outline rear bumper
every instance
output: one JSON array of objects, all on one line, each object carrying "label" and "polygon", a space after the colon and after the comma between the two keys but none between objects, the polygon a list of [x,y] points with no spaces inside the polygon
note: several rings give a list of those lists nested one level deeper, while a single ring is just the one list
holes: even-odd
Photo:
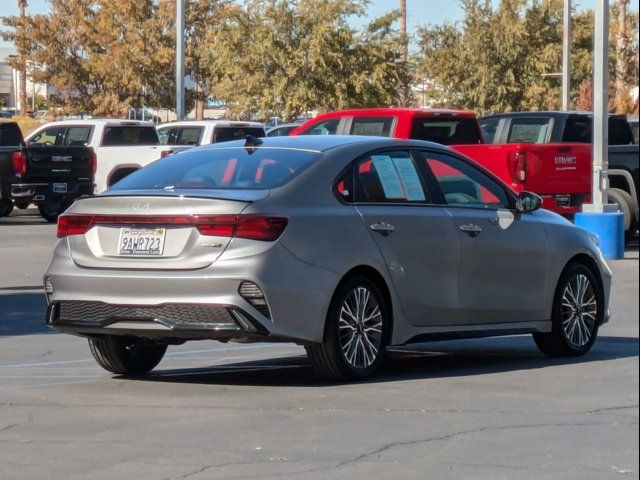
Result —
[{"label": "rear bumper", "polygon": [[54,186],[58,182],[33,183],[15,184],[11,185],[11,198],[16,201],[24,202],[47,203],[61,203],[67,201],[73,200],[81,196],[93,194],[94,186],[92,182],[59,182],[66,184],[66,191],[55,191]]}]

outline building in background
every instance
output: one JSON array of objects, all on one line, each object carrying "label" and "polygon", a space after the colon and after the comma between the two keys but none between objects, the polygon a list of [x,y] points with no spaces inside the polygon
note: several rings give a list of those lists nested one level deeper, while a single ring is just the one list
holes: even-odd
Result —
[{"label": "building in background", "polygon": [[[21,108],[18,92],[18,88],[20,77],[20,72],[9,65],[9,60],[18,54],[14,47],[0,47],[0,104],[6,108],[11,108],[17,111]],[[54,88],[46,83],[32,82],[30,78],[26,78],[26,84],[27,96],[29,104],[26,110],[33,110],[34,105],[37,98],[49,99],[51,95],[55,92]]]}]

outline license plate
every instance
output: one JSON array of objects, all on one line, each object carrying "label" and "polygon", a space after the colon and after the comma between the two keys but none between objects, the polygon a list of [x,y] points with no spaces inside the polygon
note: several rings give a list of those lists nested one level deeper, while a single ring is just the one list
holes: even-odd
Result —
[{"label": "license plate", "polygon": [[68,184],[66,183],[53,183],[52,188],[54,193],[66,193],[68,188]]},{"label": "license plate", "polygon": [[571,195],[569,194],[561,194],[555,196],[556,204],[557,206],[564,207],[570,206]]},{"label": "license plate", "polygon": [[162,228],[121,228],[119,239],[119,254],[131,256],[158,256],[162,255],[165,241],[166,229]]}]

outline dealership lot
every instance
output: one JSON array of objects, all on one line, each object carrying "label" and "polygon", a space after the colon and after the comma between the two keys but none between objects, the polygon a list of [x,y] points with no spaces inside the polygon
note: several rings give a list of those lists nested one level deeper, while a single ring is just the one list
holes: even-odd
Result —
[{"label": "dealership lot", "polygon": [[569,479],[638,478],[638,247],[629,248],[626,259],[610,263],[615,275],[612,296],[612,323],[604,327],[593,350],[583,359],[552,360],[542,356],[529,336],[413,345],[397,351],[378,377],[359,384],[326,384],[315,377],[302,348],[294,345],[247,345],[195,342],[171,349],[154,373],[143,379],[112,378],[94,363],[84,339],[53,333],[42,325],[45,303],[40,284],[55,236],[55,228],[32,214],[0,219],[0,459],[3,478],[59,478],[82,479],[120,478],[197,479],[224,478],[404,478]]}]

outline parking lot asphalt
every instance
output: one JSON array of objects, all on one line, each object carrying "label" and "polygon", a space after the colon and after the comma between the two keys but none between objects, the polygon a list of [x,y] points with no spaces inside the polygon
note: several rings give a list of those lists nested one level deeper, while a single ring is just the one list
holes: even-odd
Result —
[{"label": "parking lot asphalt", "polygon": [[580,359],[548,359],[540,354],[529,336],[412,345],[394,352],[380,375],[365,383],[328,385],[315,377],[302,348],[294,345],[241,345],[199,341],[172,348],[156,370],[146,378],[124,379],[101,370],[90,356],[85,339],[52,332],[43,326],[45,302],[40,283],[55,237],[55,228],[34,215],[0,218],[0,479],[215,479],[219,478],[362,479],[601,479],[638,478],[639,474],[639,380],[638,247],[629,248],[625,260],[610,262],[614,275],[611,323],[600,330],[600,337],[590,354]]}]

